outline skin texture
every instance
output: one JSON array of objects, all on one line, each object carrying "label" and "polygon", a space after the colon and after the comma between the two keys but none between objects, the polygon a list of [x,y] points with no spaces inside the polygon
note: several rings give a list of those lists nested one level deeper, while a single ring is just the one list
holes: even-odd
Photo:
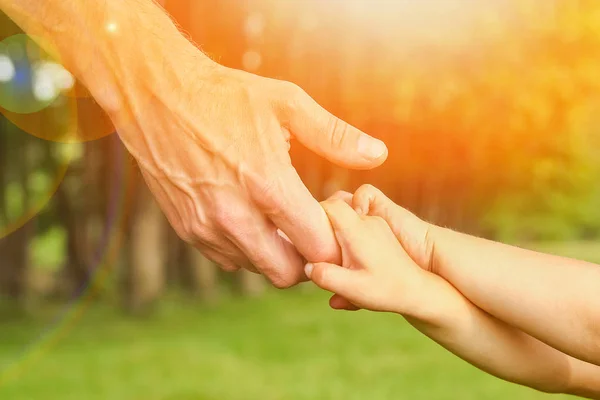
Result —
[{"label": "skin texture", "polygon": [[421,267],[445,279],[478,307],[558,349],[577,358],[600,365],[600,273],[599,265],[536,252],[466,235],[426,223],[407,211],[396,205],[375,188],[368,186],[356,192],[355,197],[362,202],[358,207],[369,207],[370,212],[384,215],[405,249]]},{"label": "skin texture", "polygon": [[[335,293],[332,303],[340,308],[355,309],[359,307],[375,311],[394,312],[402,315],[415,327],[450,351],[481,369],[503,379],[550,393],[566,393],[592,398],[600,398],[600,367],[589,362],[568,355],[502,317],[518,312],[513,308],[527,309],[536,307],[536,302],[523,295],[518,306],[509,301],[497,305],[506,309],[495,315],[480,307],[455,285],[437,273],[439,262],[447,268],[453,268],[452,258],[457,254],[463,255],[460,262],[478,254],[478,244],[464,243],[435,233],[435,227],[423,221],[395,204],[376,188],[367,185],[358,189],[354,195],[339,193],[322,204],[330,219],[342,251],[342,264],[320,263],[307,263],[306,272],[313,282],[322,288]],[[506,276],[504,285],[497,285],[484,278],[469,281],[492,302],[511,286],[519,287],[509,280],[520,281],[519,275]],[[478,256],[496,260],[502,256],[487,248]],[[577,341],[582,332],[571,331],[569,339],[576,338],[570,349],[586,344]],[[516,257],[511,263],[525,269],[529,258]],[[506,254],[506,249],[498,244],[497,252]],[[460,275],[460,269],[456,267],[455,275]],[[500,269],[503,264],[497,263],[496,268]],[[448,247],[453,251],[446,253]],[[485,270],[479,262],[479,268]]]},{"label": "skin texture", "polygon": [[[79,78],[111,118],[124,144],[135,158],[151,191],[179,236],[228,270],[243,268],[263,273],[278,287],[289,287],[305,279],[303,261],[339,261],[339,249],[325,213],[303,184],[291,163],[289,155],[290,141],[294,138],[316,153],[343,167],[365,169],[377,167],[386,160],[387,150],[384,144],[331,115],[295,85],[223,67],[209,59],[182,35],[161,8],[150,0],[65,1],[61,0],[0,0],[0,7],[27,32],[43,39],[42,45],[51,44],[63,64]],[[278,229],[290,239],[284,240]]]}]

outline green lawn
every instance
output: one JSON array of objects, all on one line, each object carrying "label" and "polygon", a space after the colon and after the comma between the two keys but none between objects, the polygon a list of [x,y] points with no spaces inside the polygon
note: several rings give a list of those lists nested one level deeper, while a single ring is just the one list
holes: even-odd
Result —
[{"label": "green lawn", "polygon": [[[61,330],[65,337],[31,362],[24,362],[24,349],[47,327],[42,318],[0,325],[0,391],[0,400],[216,400],[411,399],[505,400],[566,399],[566,396],[549,396],[490,377],[451,355],[407,325],[400,316],[363,312],[351,313],[331,311],[328,307],[325,293],[300,288],[283,292],[272,291],[260,299],[225,298],[218,306],[208,307],[177,301],[165,301],[157,314],[150,318],[135,319],[121,315],[114,307],[95,306],[69,331]],[[544,250],[566,253],[564,249],[545,244]],[[584,258],[600,260],[599,253],[587,252]]]},{"label": "green lawn", "polygon": [[26,322],[0,328],[0,364],[15,372],[15,362],[21,373],[0,387],[0,399],[13,400],[181,400],[204,399],[224,400],[317,399],[478,399],[545,399],[551,397],[492,378],[461,361],[417,333],[398,316],[363,312],[353,313],[335,312],[327,308],[325,294],[295,289],[294,293],[271,293],[260,299],[247,300],[231,299],[214,308],[202,308],[173,302],[167,304],[151,319],[135,319],[127,318],[107,309],[93,308],[65,338],[30,365],[19,365],[24,347],[43,329],[43,325]]}]

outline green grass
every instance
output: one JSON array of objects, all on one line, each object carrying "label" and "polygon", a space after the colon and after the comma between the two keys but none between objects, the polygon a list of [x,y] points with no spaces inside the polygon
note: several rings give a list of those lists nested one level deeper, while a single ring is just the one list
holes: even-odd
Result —
[{"label": "green grass", "polygon": [[29,321],[0,327],[0,365],[8,372],[21,371],[0,387],[0,399],[15,400],[184,400],[209,399],[213,400],[338,399],[478,399],[545,399],[553,397],[500,381],[481,372],[455,357],[420,335],[398,316],[364,312],[348,313],[328,310],[326,294],[312,291],[295,290],[291,292],[271,293],[260,299],[227,299],[218,306],[210,308],[177,302],[166,302],[158,314],[149,319],[133,319],[96,306],[59,342],[33,362],[25,362],[23,351],[45,326]]},{"label": "green grass", "polygon": [[[493,378],[462,361],[418,333],[399,316],[364,312],[351,313],[329,310],[326,293],[299,289],[282,292],[271,292],[259,299],[226,298],[218,306],[208,307],[181,301],[164,301],[159,311],[150,318],[133,318],[120,314],[115,307],[95,305],[70,329],[53,329],[62,339],[47,349],[36,338],[49,324],[50,315],[0,325],[0,400],[298,400],[327,399],[338,400],[391,399],[463,400],[508,399],[515,400],[566,399],[570,397],[546,395]],[[544,244],[533,246],[538,249],[600,262],[600,246],[594,243],[581,244]],[[32,342],[34,351],[26,350]]]}]

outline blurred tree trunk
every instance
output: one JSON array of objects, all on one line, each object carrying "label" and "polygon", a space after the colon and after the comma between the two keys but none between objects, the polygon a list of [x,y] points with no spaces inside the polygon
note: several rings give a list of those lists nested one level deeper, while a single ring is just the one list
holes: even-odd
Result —
[{"label": "blurred tree trunk", "polygon": [[266,282],[265,278],[261,275],[250,272],[246,270],[240,270],[239,273],[239,285],[241,293],[248,296],[257,296],[265,292],[266,286]]},{"label": "blurred tree trunk", "polygon": [[31,220],[23,226],[0,240],[0,296],[10,299],[21,305],[24,300],[25,292],[26,273],[28,264],[28,246],[34,224]]},{"label": "blurred tree trunk", "polygon": [[57,210],[59,218],[67,232],[67,259],[64,272],[65,284],[69,296],[74,295],[84,286],[85,286],[90,278],[87,261],[88,250],[87,217],[88,208],[84,207],[81,211],[73,204],[75,200],[85,198],[85,196],[69,196],[66,183],[67,182],[63,182],[56,194],[56,198]]},{"label": "blurred tree trunk", "polygon": [[[95,208],[93,202],[102,196],[97,191],[100,186],[96,181],[98,172],[93,169],[97,155],[93,150],[92,143],[84,143],[83,147],[84,153],[83,158],[71,163],[69,173],[61,183],[56,193],[56,210],[59,221],[63,226],[67,234],[66,261],[62,272],[61,295],[74,296],[87,284],[91,276],[88,266],[89,238],[88,226]],[[54,171],[58,166],[52,155],[51,148],[48,145],[46,157],[49,169]]]},{"label": "blurred tree trunk", "polygon": [[211,261],[202,255],[198,250],[191,246],[188,246],[187,249],[193,283],[192,290],[195,295],[208,302],[216,302],[219,297],[218,267]]},{"label": "blurred tree trunk", "polygon": [[[9,145],[8,136],[6,129],[7,124],[5,118],[0,115],[0,227],[4,227],[8,222],[8,217],[6,207],[6,200],[5,196],[6,192],[6,187],[8,180],[7,176],[9,163],[8,160],[8,149]],[[4,235],[3,228],[0,232],[0,238]]]},{"label": "blurred tree trunk", "polygon": [[125,299],[127,308],[133,312],[142,312],[151,308],[162,293],[164,288],[165,280],[165,272],[166,250],[164,245],[165,231],[165,220],[162,212],[145,185],[140,183],[131,222],[130,245],[130,255],[127,267],[127,273],[125,289]]},{"label": "blurred tree trunk", "polygon": [[[0,296],[7,298],[19,307],[24,305],[26,290],[26,275],[29,262],[28,255],[29,240],[35,226],[34,221],[30,220],[18,229],[4,237],[0,236]],[[30,203],[28,185],[28,176],[29,168],[27,154],[27,137],[10,128],[10,124],[4,123],[3,135],[12,148],[11,154],[16,154],[15,158],[5,165],[13,166],[13,175],[22,195],[21,215],[26,213]],[[10,153],[5,153],[7,158]],[[8,168],[4,171],[8,172]]]},{"label": "blurred tree trunk", "polygon": [[166,262],[166,284],[170,286],[189,288],[190,278],[191,274],[189,270],[189,264],[187,261],[185,244],[171,227],[167,225],[165,234],[166,236],[167,249]]}]

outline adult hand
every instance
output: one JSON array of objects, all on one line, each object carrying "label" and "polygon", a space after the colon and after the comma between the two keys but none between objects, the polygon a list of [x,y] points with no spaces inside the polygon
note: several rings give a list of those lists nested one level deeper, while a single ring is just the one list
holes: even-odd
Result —
[{"label": "adult hand", "polygon": [[[343,167],[365,169],[379,166],[388,157],[385,145],[332,116],[295,85],[223,67],[208,58],[183,36],[161,8],[151,0],[115,0],[68,2],[57,0],[0,0],[0,7],[27,31],[52,42],[66,67],[76,74],[110,116],[123,142],[139,163],[144,178],[170,222],[181,237],[226,269],[254,268],[265,275],[278,287],[289,287],[304,278],[302,256],[311,261],[339,261],[339,250],[325,213],[303,184],[291,164],[288,152],[291,138],[295,138],[314,152]],[[278,234],[278,228],[291,239],[291,243]]]},{"label": "adult hand", "polygon": [[[290,140],[294,138],[316,153],[341,166],[362,169],[379,166],[388,155],[385,145],[343,122],[324,110],[303,91],[293,84],[260,77],[236,70],[216,66],[206,71],[172,71],[179,77],[158,94],[162,99],[147,110],[136,115],[135,132],[125,132],[126,137],[144,137],[147,146],[128,145],[138,160],[146,181],[175,229],[184,240],[196,246],[209,258],[229,269],[255,267],[278,287],[286,287],[296,284],[304,278],[302,256],[310,261],[338,261],[340,256],[337,244],[325,213],[306,188],[293,167],[289,156]],[[278,228],[290,239],[291,244],[277,233]],[[123,129],[133,129],[131,123]]]}]

